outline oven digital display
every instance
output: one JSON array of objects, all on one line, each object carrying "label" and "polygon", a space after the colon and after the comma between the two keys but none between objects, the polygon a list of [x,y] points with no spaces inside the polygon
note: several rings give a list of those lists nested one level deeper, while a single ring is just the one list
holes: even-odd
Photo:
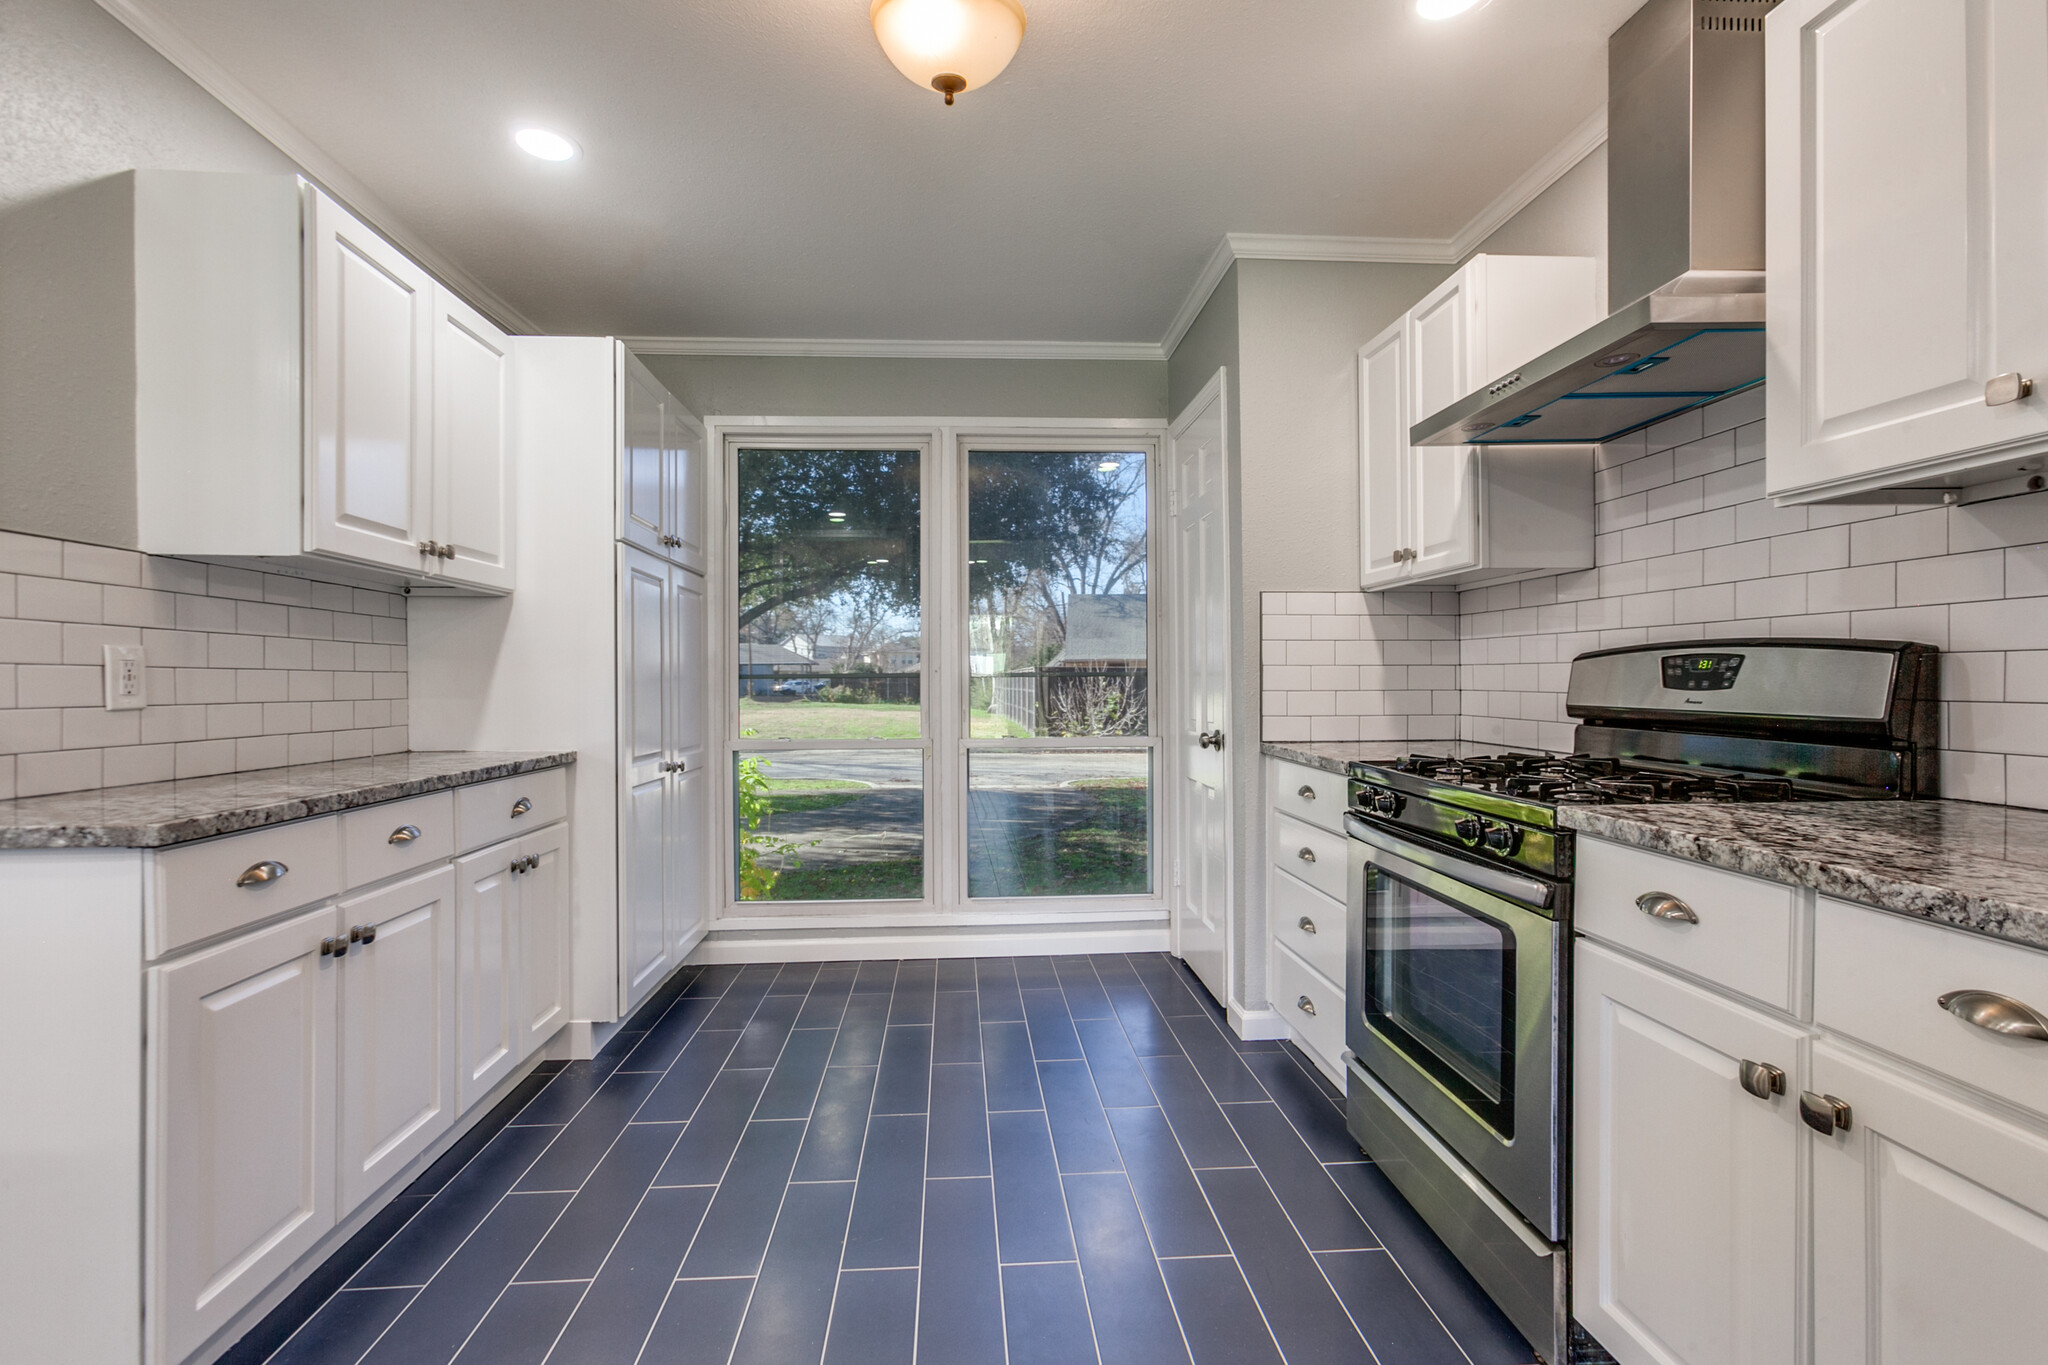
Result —
[{"label": "oven digital display", "polygon": [[1664,688],[1678,690],[1725,690],[1733,687],[1745,657],[1740,654],[1715,653],[1711,654],[1669,655],[1662,657],[1662,680]]}]

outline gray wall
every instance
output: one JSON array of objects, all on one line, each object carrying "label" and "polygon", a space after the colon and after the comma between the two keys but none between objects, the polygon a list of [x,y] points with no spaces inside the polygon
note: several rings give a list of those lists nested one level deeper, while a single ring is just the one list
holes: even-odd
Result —
[{"label": "gray wall", "polygon": [[1543,255],[1592,255],[1601,263],[1597,276],[1605,309],[1607,240],[1606,146],[1602,144],[1480,244],[1475,253]]},{"label": "gray wall", "polygon": [[1165,419],[1167,412],[1167,364],[1163,361],[1116,361],[643,355],[648,368],[698,416],[965,417],[1043,417]]}]

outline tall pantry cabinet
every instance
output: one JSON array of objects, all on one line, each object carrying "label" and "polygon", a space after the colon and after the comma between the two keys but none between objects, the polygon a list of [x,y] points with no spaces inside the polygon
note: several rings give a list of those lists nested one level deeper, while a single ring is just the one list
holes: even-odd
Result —
[{"label": "tall pantry cabinet", "polygon": [[519,488],[517,592],[502,601],[460,605],[414,599],[410,721],[416,748],[573,748],[572,901],[574,984],[572,1018],[588,1029],[624,1016],[676,969],[708,928],[710,806],[715,784],[708,769],[705,613],[705,456],[702,425],[619,343],[608,338],[513,338],[513,453]]}]

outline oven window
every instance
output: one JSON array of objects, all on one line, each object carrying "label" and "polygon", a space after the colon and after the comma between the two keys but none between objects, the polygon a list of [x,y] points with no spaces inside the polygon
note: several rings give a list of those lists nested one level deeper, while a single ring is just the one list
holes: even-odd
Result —
[{"label": "oven window", "polygon": [[1504,1138],[1513,1136],[1515,940],[1508,926],[1436,896],[1373,865],[1367,868],[1364,919],[1366,1014],[1375,1028],[1399,1047],[1404,1054]]}]

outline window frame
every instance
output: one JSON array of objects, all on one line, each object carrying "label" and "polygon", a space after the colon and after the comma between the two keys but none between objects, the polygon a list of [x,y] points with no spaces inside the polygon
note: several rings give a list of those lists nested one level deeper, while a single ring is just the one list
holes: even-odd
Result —
[{"label": "window frame", "polygon": [[[715,452],[707,493],[715,510],[710,563],[723,581],[710,584],[706,662],[716,688],[714,749],[720,773],[711,832],[718,869],[710,929],[736,931],[922,928],[939,926],[1154,925],[1167,922],[1173,870],[1170,753],[1172,694],[1158,680],[1169,643],[1168,614],[1160,603],[1170,508],[1162,473],[1167,423],[1145,419],[972,419],[715,417],[706,420],[706,448]],[[919,449],[921,453],[920,533],[922,662],[920,739],[877,741],[740,740],[737,670],[738,450],[742,448]],[[967,459],[971,450],[1143,450],[1147,468],[1149,734],[1143,739],[1096,737],[971,741],[968,736],[969,683]],[[746,753],[831,750],[921,750],[925,756],[925,896],[917,901],[764,902],[739,900],[732,852],[737,835],[732,783],[738,757]],[[966,823],[970,748],[1015,752],[1037,749],[1143,749],[1151,753],[1151,890],[1133,895],[970,899],[967,894]]]}]

